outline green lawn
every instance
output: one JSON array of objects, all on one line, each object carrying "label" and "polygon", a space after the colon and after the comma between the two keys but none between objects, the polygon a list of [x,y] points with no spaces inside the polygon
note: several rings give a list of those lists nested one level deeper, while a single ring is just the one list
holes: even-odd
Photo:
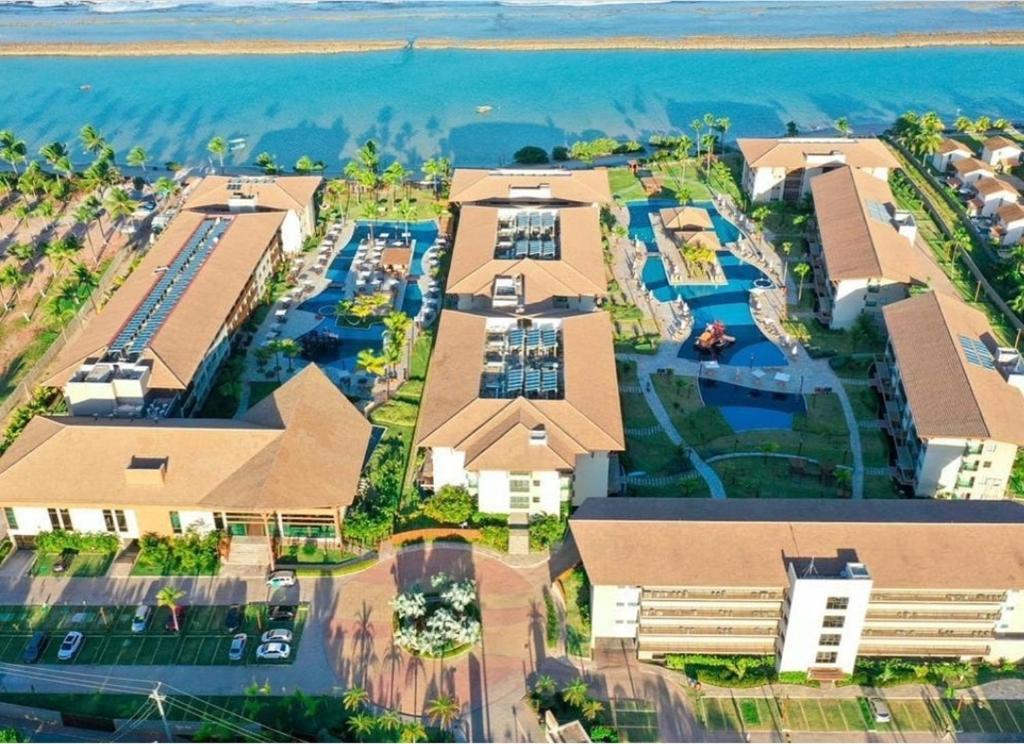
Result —
[{"label": "green lawn", "polygon": [[791,470],[790,460],[778,458],[764,458],[756,457],[722,460],[712,463],[712,467],[719,475],[730,498],[840,498],[840,490],[834,481],[822,481],[818,468],[808,465],[805,472]]},{"label": "green lawn", "polygon": [[589,617],[590,611],[590,583],[582,566],[577,566],[560,581],[566,605],[566,622],[567,650],[569,654],[579,656],[589,656],[591,629]]},{"label": "green lawn", "polygon": [[[0,606],[0,661],[19,664],[23,649],[32,631],[41,630],[48,633],[49,641],[42,658],[42,663],[64,664],[141,665],[199,665],[268,664],[289,663],[294,660],[308,613],[308,605],[300,605],[294,623],[273,623],[269,622],[266,604],[250,604],[244,607],[242,631],[249,636],[244,662],[229,662],[227,655],[232,636],[224,626],[229,607],[225,605],[195,605],[187,607],[182,632],[178,634],[164,629],[171,615],[168,608],[156,606],[146,632],[131,633],[134,606]],[[293,631],[292,656],[287,662],[256,661],[255,654],[261,632],[274,627],[290,627]],[[70,662],[57,662],[57,655],[63,635],[72,629],[85,633],[85,641],[78,655]]]},{"label": "green lawn", "polygon": [[38,577],[100,577],[105,575],[114,557],[113,553],[102,553],[80,552],[75,553],[66,571],[55,575],[52,567],[61,555],[57,553],[41,553],[37,551],[35,560],[30,570],[30,575]]}]

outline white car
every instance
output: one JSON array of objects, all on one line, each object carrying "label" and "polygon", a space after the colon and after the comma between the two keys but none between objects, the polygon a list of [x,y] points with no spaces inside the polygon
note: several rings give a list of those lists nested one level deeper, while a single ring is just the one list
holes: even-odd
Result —
[{"label": "white car", "polygon": [[290,644],[292,641],[293,635],[291,630],[287,629],[273,629],[265,632],[261,638],[261,643],[267,644],[275,642]]},{"label": "white car", "polygon": [[296,575],[295,571],[287,569],[280,569],[274,571],[269,574],[266,582],[268,586],[272,588],[285,587],[290,587],[296,585]]},{"label": "white car", "polygon": [[145,631],[148,625],[151,615],[153,609],[149,606],[144,604],[137,607],[133,616],[131,624],[131,633],[141,633]]},{"label": "white car", "polygon": [[59,649],[57,657],[59,661],[69,661],[78,653],[84,641],[84,635],[78,631],[70,631],[64,638]]},{"label": "white car", "polygon": [[228,655],[230,661],[240,661],[244,658],[247,639],[247,635],[244,633],[239,633],[234,636],[230,645]]},{"label": "white car", "polygon": [[286,643],[276,642],[262,643],[256,650],[256,657],[261,660],[284,660],[289,658],[290,654],[290,645]]}]

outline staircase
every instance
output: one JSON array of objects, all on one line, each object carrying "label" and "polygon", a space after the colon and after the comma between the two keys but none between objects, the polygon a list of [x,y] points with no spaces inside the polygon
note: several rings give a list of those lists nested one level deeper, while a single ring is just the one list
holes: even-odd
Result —
[{"label": "staircase", "polygon": [[265,576],[271,564],[272,555],[268,538],[261,536],[231,536],[227,554],[222,561],[219,576],[223,578],[257,578]]}]

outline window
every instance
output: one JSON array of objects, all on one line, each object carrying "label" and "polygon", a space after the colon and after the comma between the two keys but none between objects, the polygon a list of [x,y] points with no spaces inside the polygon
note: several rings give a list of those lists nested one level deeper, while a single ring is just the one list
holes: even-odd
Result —
[{"label": "window", "polygon": [[115,532],[115,525],[112,510],[104,510],[102,511],[106,532]]},{"label": "window", "polygon": [[837,652],[819,652],[816,656],[815,663],[822,664],[834,664],[837,660]]},{"label": "window", "polygon": [[62,528],[59,516],[57,510],[53,508],[48,508],[48,514],[51,525],[51,530],[58,530]]},{"label": "window", "polygon": [[65,530],[72,530],[73,528],[70,516],[69,509],[59,509],[58,512],[59,512],[60,520]]},{"label": "window", "polygon": [[843,616],[832,615],[834,616],[824,616],[823,627],[828,628],[843,628],[845,619]]},{"label": "window", "polygon": [[838,646],[840,643],[841,636],[837,634],[822,634],[819,638],[819,646]]},{"label": "window", "polygon": [[844,610],[848,608],[848,597],[829,597],[826,604],[826,608],[830,610]]},{"label": "window", "polygon": [[529,509],[530,500],[529,496],[510,496],[510,509],[517,510],[522,510]]},{"label": "window", "polygon": [[530,492],[530,485],[531,481],[529,473],[510,473],[509,487],[510,491],[514,493]]},{"label": "window", "polygon": [[14,509],[7,506],[4,511],[6,522],[9,529],[14,530],[18,529],[18,525]]},{"label": "window", "polygon": [[540,497],[538,496],[533,496],[531,500],[533,504],[539,504],[540,502]]},{"label": "window", "polygon": [[115,510],[114,513],[118,531],[124,533],[128,532],[128,526],[125,513],[123,510]]},{"label": "window", "polygon": [[993,462],[989,461],[985,461],[981,464],[983,468],[991,468]]},{"label": "window", "polygon": [[213,513],[214,524],[215,530],[220,531],[225,531],[225,524],[224,519],[222,514],[218,512]]},{"label": "window", "polygon": [[180,519],[180,513],[177,511],[170,511],[169,515],[172,531],[175,534],[181,534],[183,532]]}]

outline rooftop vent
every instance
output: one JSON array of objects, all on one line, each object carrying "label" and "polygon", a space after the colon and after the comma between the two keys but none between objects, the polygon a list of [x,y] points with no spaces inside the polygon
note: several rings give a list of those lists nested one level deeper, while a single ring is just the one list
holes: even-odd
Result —
[{"label": "rooftop vent", "polygon": [[860,563],[848,562],[842,572],[842,577],[850,579],[869,579],[870,575],[864,563]]},{"label": "rooftop vent", "polygon": [[542,424],[533,428],[530,433],[530,444],[540,446],[546,445],[548,441],[548,438],[545,426]]}]

